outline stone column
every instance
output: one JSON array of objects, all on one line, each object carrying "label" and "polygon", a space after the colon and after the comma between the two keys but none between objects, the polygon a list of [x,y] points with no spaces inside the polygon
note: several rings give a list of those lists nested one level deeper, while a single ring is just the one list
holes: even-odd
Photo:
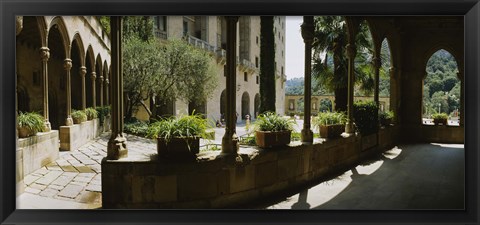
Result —
[{"label": "stone column", "polygon": [[236,48],[237,28],[238,16],[227,16],[225,17],[227,24],[227,35],[226,58],[226,64],[225,68],[227,69],[226,84],[226,97],[227,101],[226,108],[226,117],[225,115],[226,123],[225,134],[222,140],[222,154],[237,154],[239,147],[238,138],[236,134],[236,119],[235,121],[236,113],[235,109],[236,105]]},{"label": "stone column", "polygon": [[91,74],[92,92],[92,107],[95,108],[96,106],[96,84],[95,86],[96,82],[96,72],[92,72]]},{"label": "stone column", "polygon": [[43,111],[45,120],[44,127],[44,131],[50,131],[51,129],[51,125],[49,121],[48,99],[48,61],[50,56],[49,49],[48,47],[42,47],[41,46],[40,51],[42,62],[42,75],[43,81],[42,79],[43,85],[43,98],[44,96],[43,103]]},{"label": "stone column", "polygon": [[301,26],[301,33],[304,40],[305,46],[305,62],[304,75],[305,79],[304,86],[304,119],[303,128],[301,132],[301,137],[302,143],[313,143],[313,133],[311,130],[311,64],[312,46],[314,35],[314,21],[313,16],[303,16],[303,23]]},{"label": "stone column", "polygon": [[379,96],[379,88],[380,76],[381,58],[378,56],[373,59],[374,71],[374,78],[375,82],[374,93],[374,100],[378,107],[380,107]]},{"label": "stone column", "polygon": [[85,110],[86,108],[86,89],[85,78],[87,71],[85,66],[81,66],[80,69],[80,73],[82,81],[82,110]]},{"label": "stone column", "polygon": [[347,133],[353,133],[355,132],[353,124],[353,113],[354,91],[354,85],[355,81],[354,72],[354,61],[356,54],[356,47],[354,44],[348,43],[347,46],[348,68],[348,95],[347,112],[348,116],[345,131]]},{"label": "stone column", "polygon": [[112,79],[111,96],[112,100],[111,111],[111,136],[108,142],[107,155],[107,159],[112,160],[123,158],[128,156],[128,151],[126,145],[127,141],[123,132],[123,88],[122,53],[121,39],[122,29],[122,21],[120,16],[111,16],[110,22],[111,28],[111,52],[112,72],[111,81]]},{"label": "stone column", "polygon": [[66,72],[66,95],[67,99],[66,104],[66,118],[65,125],[67,126],[71,126],[73,125],[73,121],[71,117],[71,75],[70,73],[72,65],[72,60],[68,58],[64,60],[64,68]]},{"label": "stone column", "polygon": [[99,89],[100,93],[99,93],[100,95],[100,106],[104,107],[103,106],[103,87],[104,83],[103,85],[104,79],[102,75],[98,78],[100,79],[99,85],[100,87],[100,91]]},{"label": "stone column", "polygon": [[109,105],[109,80],[107,75],[107,78],[105,80],[105,105]]}]

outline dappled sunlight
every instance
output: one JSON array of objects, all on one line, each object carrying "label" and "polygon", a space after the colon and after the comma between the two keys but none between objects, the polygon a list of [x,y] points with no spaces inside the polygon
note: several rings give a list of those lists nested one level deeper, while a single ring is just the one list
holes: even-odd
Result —
[{"label": "dappled sunlight", "polygon": [[375,162],[374,162],[368,165],[360,165],[356,167],[356,169],[360,175],[369,175],[373,173],[379,169],[382,165],[383,163],[384,162],[380,160]]},{"label": "dappled sunlight", "polygon": [[394,159],[399,156],[402,152],[402,149],[401,149],[396,146],[395,147],[389,150],[384,152],[382,155],[386,158],[390,159]]},{"label": "dappled sunlight", "polygon": [[463,151],[464,147],[464,144],[451,144],[435,143],[431,143],[431,145],[439,146],[443,148],[446,148],[442,150],[453,149],[462,149]]}]

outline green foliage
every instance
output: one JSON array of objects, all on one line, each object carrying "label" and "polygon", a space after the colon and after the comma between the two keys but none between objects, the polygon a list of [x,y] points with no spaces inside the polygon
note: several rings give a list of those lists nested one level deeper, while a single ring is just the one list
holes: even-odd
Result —
[{"label": "green foliage", "polygon": [[359,131],[363,135],[367,135],[375,133],[378,131],[378,107],[375,102],[371,101],[356,101],[353,106],[353,114],[355,123]]},{"label": "green foliage", "polygon": [[71,117],[75,120],[82,122],[83,122],[87,121],[87,116],[86,112],[85,112],[82,110],[73,110],[71,114]]},{"label": "green foliage", "polygon": [[275,105],[276,94],[275,87],[275,74],[276,70],[275,65],[275,45],[274,22],[274,16],[260,16],[260,58],[260,82],[259,86],[260,92],[260,100],[259,113],[263,113],[269,111],[274,112],[276,108]]},{"label": "green foliage", "polygon": [[256,144],[256,140],[255,136],[251,135],[248,135],[248,136],[241,138],[239,142],[240,142],[240,144],[252,146],[258,145]]},{"label": "green foliage", "polygon": [[97,114],[100,121],[100,124],[104,124],[103,123],[105,119],[105,116],[109,115],[110,111],[110,106],[102,106],[104,107],[99,106],[97,107],[96,108]]},{"label": "green foliage", "polygon": [[111,30],[110,23],[110,17],[108,16],[98,16],[100,17],[96,17],[99,19],[100,23],[107,34],[110,35]]},{"label": "green foliage", "polygon": [[448,115],[445,113],[436,113],[432,114],[432,119],[448,119]]},{"label": "green foliage", "polygon": [[85,109],[85,113],[87,117],[88,120],[92,120],[93,119],[98,118],[98,111],[95,109],[91,107]]},{"label": "green foliage", "polygon": [[255,128],[255,130],[264,131],[280,131],[293,130],[293,125],[294,127],[295,122],[294,120],[290,118],[286,118],[278,115],[273,112],[265,112],[267,113],[260,114],[254,124]]},{"label": "green foliage", "polygon": [[125,121],[124,126],[124,131],[127,133],[143,137],[147,137],[148,123],[137,119],[131,119],[127,121]]},{"label": "green foliage", "polygon": [[133,37],[138,38],[144,41],[148,41],[153,39],[154,38],[153,29],[154,23],[150,16],[124,16],[122,17],[123,21],[123,27],[122,25],[123,30],[122,35],[124,39],[125,40],[129,40],[128,39]]},{"label": "green foliage", "polygon": [[173,137],[200,137],[204,138],[206,135],[206,131],[209,127],[206,119],[199,115],[191,114],[193,115],[184,115],[178,118],[173,117],[155,122],[151,124],[148,128],[147,133],[147,137],[152,138],[164,138],[167,142]]},{"label": "green foliage", "polygon": [[44,120],[43,116],[35,112],[20,112],[18,116],[17,117],[17,123],[18,127],[24,127],[32,131],[35,133],[43,131],[44,125]]},{"label": "green foliage", "polygon": [[394,119],[392,118],[394,118],[394,114],[393,111],[383,111],[379,112],[379,116],[378,114],[380,120]]},{"label": "green foliage", "polygon": [[319,115],[313,119],[313,125],[317,127],[322,126],[331,125],[335,125],[339,124],[344,125],[346,122],[346,116],[344,113],[340,112],[326,112],[324,113],[319,113]]}]

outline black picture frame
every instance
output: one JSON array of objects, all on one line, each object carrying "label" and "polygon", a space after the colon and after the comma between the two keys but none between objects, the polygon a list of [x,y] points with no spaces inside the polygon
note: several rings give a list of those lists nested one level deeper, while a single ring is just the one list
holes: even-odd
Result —
[{"label": "black picture frame", "polygon": [[[479,224],[478,190],[479,186],[479,122],[478,118],[480,94],[479,82],[480,4],[478,0],[346,0],[263,0],[259,1],[249,0],[232,0],[228,1],[216,0],[164,0],[160,1],[146,0],[139,2],[132,0],[106,0],[102,1],[80,0],[63,1],[59,0],[0,0],[1,29],[0,34],[0,106],[1,110],[0,117],[0,177],[0,218],[1,224],[370,224],[374,223],[387,224],[424,224],[428,223]],[[441,210],[366,211],[334,210],[216,210],[15,210],[15,114],[14,110],[16,81],[15,70],[15,15],[190,15],[204,15],[465,15],[465,93],[466,97],[465,112],[466,122],[465,126],[466,192],[466,210],[457,211]]]}]

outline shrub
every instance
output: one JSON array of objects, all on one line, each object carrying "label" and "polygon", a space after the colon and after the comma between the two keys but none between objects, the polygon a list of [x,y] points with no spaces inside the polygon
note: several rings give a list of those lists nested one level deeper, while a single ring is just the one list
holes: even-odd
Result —
[{"label": "shrub", "polygon": [[313,124],[316,126],[337,125],[344,125],[346,122],[346,117],[344,113],[338,112],[321,112],[323,113],[319,113],[319,115],[313,119]]},{"label": "shrub", "polygon": [[124,126],[124,131],[127,133],[143,137],[147,137],[148,123],[143,121],[137,120],[131,120],[129,121],[125,121]]},{"label": "shrub", "polygon": [[260,114],[254,124],[255,128],[255,130],[264,131],[280,131],[293,130],[293,126],[296,122],[290,118],[286,118],[278,115],[273,112],[267,112],[263,114]]},{"label": "shrub", "polygon": [[371,101],[358,101],[354,103],[353,111],[353,115],[355,123],[359,131],[363,135],[367,135],[375,133],[378,131],[378,107],[375,102]]},{"label": "shrub", "polygon": [[388,123],[393,122],[390,120],[393,120],[394,116],[394,115],[393,111],[382,111],[384,112],[379,112],[379,119],[381,124],[385,126],[386,125],[391,125]]},{"label": "shrub", "polygon": [[445,113],[435,113],[433,114],[432,115],[432,119],[439,119],[443,120],[444,119],[448,119],[448,115]]},{"label": "shrub", "polygon": [[91,107],[90,108],[86,108],[85,110],[85,114],[86,114],[88,120],[90,120],[94,119],[98,117],[98,113],[97,110]]},{"label": "shrub", "polygon": [[19,128],[25,128],[31,132],[31,133],[35,134],[39,132],[43,131],[44,125],[44,120],[43,116],[35,112],[25,112],[27,113],[20,112],[17,118],[17,124]]},{"label": "shrub", "polygon": [[87,121],[87,116],[85,112],[81,110],[73,110],[71,114],[72,119],[73,119],[76,124]]},{"label": "shrub", "polygon": [[175,137],[206,137],[206,131],[209,127],[206,119],[205,119],[200,115],[191,114],[193,115],[182,116],[178,118],[173,117],[155,122],[151,124],[148,128],[147,133],[147,137],[152,138],[164,138],[168,142],[170,138]]},{"label": "shrub", "polygon": [[110,106],[104,106],[102,107],[96,107],[97,115],[100,121],[100,124],[103,124],[105,117],[105,116],[109,115],[110,111]]}]

